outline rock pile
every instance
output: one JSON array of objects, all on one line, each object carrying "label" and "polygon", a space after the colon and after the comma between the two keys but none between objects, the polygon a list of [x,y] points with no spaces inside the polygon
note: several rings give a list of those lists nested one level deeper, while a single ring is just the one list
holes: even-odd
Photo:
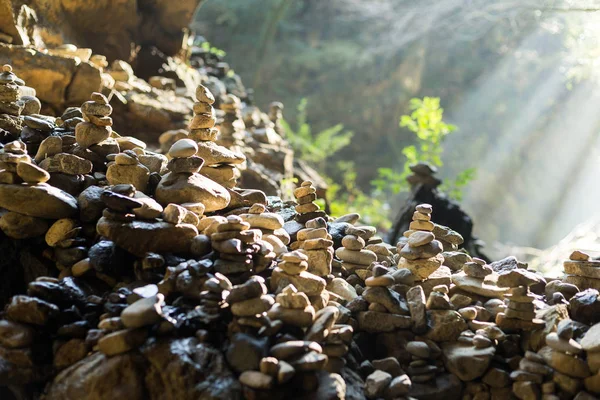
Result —
[{"label": "rock pile", "polygon": [[[548,282],[512,257],[491,263],[463,253],[459,234],[431,222],[432,206],[418,204],[408,231],[395,248],[382,242],[373,227],[356,225],[360,217],[354,213],[334,219],[318,208],[315,187],[307,180],[294,192],[297,204],[236,188],[236,180],[203,176],[204,169],[230,170],[244,159],[216,143],[217,133],[212,93],[200,85],[189,133],[180,131],[164,142],[166,156],[147,150],[145,142],[112,132],[112,109],[105,96],[95,92],[78,113],[68,109],[58,121],[32,115],[6,140],[0,151],[0,241],[10,273],[17,269],[26,286],[16,284],[0,318],[0,394],[9,386],[22,398],[38,398],[42,389],[45,400],[93,397],[102,399],[114,397],[115,390],[130,398],[234,398],[511,399],[589,399],[600,394],[600,293],[591,287],[581,292],[571,277],[595,279],[589,272],[596,262],[577,252],[565,265],[567,279]],[[121,84],[133,84],[126,65],[112,69]],[[236,102],[221,94],[222,104],[231,105],[232,125],[240,118]],[[422,166],[412,171],[422,179],[429,172]]]}]

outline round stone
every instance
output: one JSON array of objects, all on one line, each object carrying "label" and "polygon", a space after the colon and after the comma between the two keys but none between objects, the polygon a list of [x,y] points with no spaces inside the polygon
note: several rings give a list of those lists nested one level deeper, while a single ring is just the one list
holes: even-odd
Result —
[{"label": "round stone", "polygon": [[425,245],[431,242],[435,239],[435,235],[433,233],[424,231],[416,231],[408,237],[408,244],[412,247],[416,247]]},{"label": "round stone", "polygon": [[421,204],[416,206],[416,211],[420,212],[421,213],[428,214],[432,213],[433,210],[431,205],[426,203]]},{"label": "round stone", "polygon": [[169,151],[169,155],[174,158],[185,158],[190,157],[196,154],[198,150],[198,145],[193,140],[189,139],[180,139],[172,145]]}]

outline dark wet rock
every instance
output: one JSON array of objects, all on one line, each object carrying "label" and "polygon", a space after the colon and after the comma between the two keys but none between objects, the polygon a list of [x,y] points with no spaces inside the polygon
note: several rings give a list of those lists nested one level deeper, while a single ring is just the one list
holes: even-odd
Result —
[{"label": "dark wet rock", "polygon": [[255,338],[246,334],[238,333],[233,336],[227,350],[227,361],[235,371],[240,372],[251,370],[258,370],[261,359],[267,355],[268,351],[266,338]]},{"label": "dark wet rock", "polygon": [[594,324],[600,322],[600,293],[594,289],[588,289],[574,295],[570,300],[571,316],[574,320],[587,324]]}]

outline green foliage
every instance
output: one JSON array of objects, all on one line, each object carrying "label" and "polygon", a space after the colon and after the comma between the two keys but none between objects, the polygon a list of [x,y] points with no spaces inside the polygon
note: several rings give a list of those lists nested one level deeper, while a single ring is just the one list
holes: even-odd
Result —
[{"label": "green foliage", "polygon": [[[443,150],[442,141],[449,134],[458,128],[443,121],[443,109],[440,105],[440,99],[433,97],[425,97],[422,99],[414,98],[410,100],[411,115],[403,115],[400,120],[399,126],[407,129],[415,134],[417,140],[416,144],[407,146],[402,149],[402,153],[406,158],[401,175],[390,168],[379,168],[377,178],[371,182],[377,192],[396,194],[410,190],[406,179],[411,173],[409,166],[421,162],[428,163],[436,167],[443,166],[442,156]],[[441,188],[451,197],[458,200],[462,199],[462,190],[475,176],[475,168],[470,168],[460,173],[457,177]]]},{"label": "green foliage", "polygon": [[287,121],[281,120],[286,133],[286,138],[300,158],[308,162],[315,163],[322,169],[319,172],[323,173],[324,165],[328,157],[340,150],[349,144],[353,135],[352,131],[344,131],[343,125],[338,124],[314,134],[310,125],[307,121],[307,99],[303,98],[300,102],[297,108],[297,116],[296,127],[295,131]]},{"label": "green foliage", "polygon": [[209,52],[219,57],[225,57],[227,53],[223,50],[213,46],[212,47],[210,43],[211,42],[205,41],[201,43],[200,47]]},{"label": "green foliage", "polygon": [[357,187],[356,180],[356,174],[354,162],[349,161],[339,161],[336,165],[342,176],[341,184],[335,182],[327,178],[329,187],[328,194],[330,201],[331,214],[334,216],[339,216],[350,213],[357,212],[361,215],[361,218],[364,223],[375,226],[379,229],[386,230],[391,229],[391,223],[388,217],[389,213],[389,206],[381,196],[374,196],[371,194],[366,194]]}]

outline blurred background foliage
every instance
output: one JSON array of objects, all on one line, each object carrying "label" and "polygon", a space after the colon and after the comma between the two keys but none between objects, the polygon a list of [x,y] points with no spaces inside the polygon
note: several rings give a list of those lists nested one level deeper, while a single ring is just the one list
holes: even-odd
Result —
[{"label": "blurred background foliage", "polygon": [[304,153],[318,158],[319,169],[332,179],[332,191],[350,207],[371,215],[393,215],[403,197],[397,196],[384,200],[372,194],[401,192],[406,160],[422,151],[423,139],[410,121],[416,101],[439,98],[444,111],[445,134],[439,137],[439,162],[448,193],[461,200],[465,210],[474,217],[476,233],[489,243],[504,242],[543,248],[560,239],[574,226],[588,218],[600,189],[592,177],[600,171],[598,133],[600,115],[597,111],[600,61],[598,1],[404,0],[207,0],[197,13],[193,29],[207,38],[212,45],[227,52],[226,59],[249,86],[255,88],[255,102],[263,108],[275,100],[285,103],[284,115],[289,127],[303,141],[307,133],[333,146],[324,156],[320,147]]}]

